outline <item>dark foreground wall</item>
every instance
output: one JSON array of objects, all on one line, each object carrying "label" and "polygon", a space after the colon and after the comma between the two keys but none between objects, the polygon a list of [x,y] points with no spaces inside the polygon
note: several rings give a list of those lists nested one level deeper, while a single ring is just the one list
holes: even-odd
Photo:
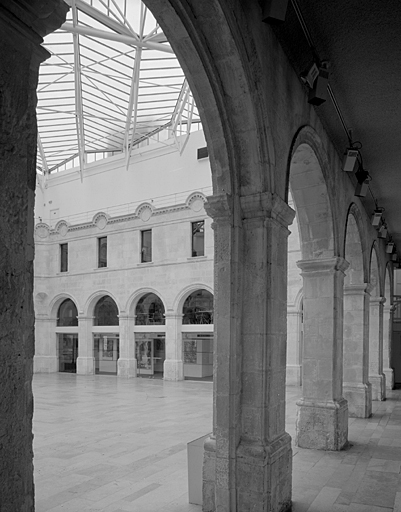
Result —
[{"label": "dark foreground wall", "polygon": [[32,431],[33,399],[31,386],[34,345],[34,317],[32,293],[33,283],[33,212],[36,175],[35,171],[36,153],[36,90],[39,65],[49,54],[40,46],[42,36],[58,27],[62,23],[67,6],[58,0],[36,1],[24,3],[10,0],[0,0],[0,231],[0,512],[30,512],[34,510]]}]

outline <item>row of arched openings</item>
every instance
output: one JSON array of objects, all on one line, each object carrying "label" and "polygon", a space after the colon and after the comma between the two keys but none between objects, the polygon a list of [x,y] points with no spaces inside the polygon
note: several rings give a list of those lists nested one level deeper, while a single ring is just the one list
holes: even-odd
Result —
[{"label": "row of arched openings", "polygon": [[[183,317],[182,324],[213,324],[213,295],[207,290],[201,289],[190,294],[185,301],[182,310]],[[141,297],[136,306],[135,313],[135,325],[165,325],[165,309],[162,301],[155,293],[148,293]],[[114,300],[109,296],[103,296],[97,302],[94,309],[94,326],[111,326],[119,324],[119,317],[118,308]],[[76,305],[72,300],[68,298],[63,301],[59,307],[57,318],[57,326],[67,327],[78,326],[78,313]]]}]

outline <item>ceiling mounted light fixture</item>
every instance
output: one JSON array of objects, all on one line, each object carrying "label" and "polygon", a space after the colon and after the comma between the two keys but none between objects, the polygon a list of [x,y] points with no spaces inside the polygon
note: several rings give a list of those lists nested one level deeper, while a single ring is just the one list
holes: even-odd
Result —
[{"label": "ceiling mounted light fixture", "polygon": [[380,207],[376,206],[376,208],[373,213],[371,219],[371,225],[377,228],[380,226],[383,214],[385,210],[383,207]]},{"label": "ceiling mounted light fixture", "polygon": [[323,61],[321,65],[319,65],[315,62],[313,62],[312,66],[304,73],[301,76],[301,80],[308,86],[309,90],[308,103],[313,105],[318,106],[325,102],[326,100],[328,81],[328,63]]},{"label": "ceiling mounted light fixture", "polygon": [[345,153],[344,156],[342,166],[342,170],[345,172],[354,172],[357,168],[359,164],[359,150],[354,148],[348,148]]},{"label": "ceiling mounted light fixture", "polygon": [[355,175],[358,181],[358,182],[355,189],[354,195],[358,197],[365,197],[369,188],[370,176],[368,172],[362,168],[359,168]]},{"label": "ceiling mounted light fixture", "polygon": [[387,226],[385,222],[383,222],[378,231],[378,237],[384,239],[386,239],[388,231]]},{"label": "ceiling mounted light fixture", "polygon": [[394,249],[395,243],[391,241],[389,241],[386,246],[386,253],[391,254],[392,254]]},{"label": "ceiling mounted light fixture", "polygon": [[262,20],[263,22],[276,23],[284,22],[285,20],[286,13],[288,2],[288,0],[265,0],[263,7],[263,11]]}]

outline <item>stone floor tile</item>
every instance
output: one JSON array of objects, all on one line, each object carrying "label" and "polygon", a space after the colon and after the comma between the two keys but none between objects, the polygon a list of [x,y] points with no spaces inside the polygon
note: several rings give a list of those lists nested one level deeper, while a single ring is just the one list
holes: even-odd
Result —
[{"label": "stone floor tile", "polygon": [[[122,380],[112,376],[80,376],[65,374],[35,375],[33,384],[35,401],[34,426],[35,481],[36,485],[36,512],[201,512],[201,507],[188,503],[186,446],[188,442],[210,432],[212,423],[212,383],[192,382],[169,382],[153,379]],[[311,508],[320,512],[380,512],[401,511],[401,391],[390,392],[386,402],[374,402],[372,419],[349,418],[349,446],[341,452],[329,452],[302,449],[294,445],[296,413],[296,401],[300,395],[300,388],[288,386],[286,410],[287,431],[293,436],[293,512],[306,512]]]}]

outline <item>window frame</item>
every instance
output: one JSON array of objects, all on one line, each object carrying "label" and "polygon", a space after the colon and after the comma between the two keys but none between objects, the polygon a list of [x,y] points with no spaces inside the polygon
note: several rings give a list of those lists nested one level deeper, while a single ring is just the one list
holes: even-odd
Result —
[{"label": "window frame", "polygon": [[[191,222],[191,257],[200,257],[205,256],[205,220],[204,219],[200,220]],[[202,224],[203,244],[202,250],[202,254],[196,254],[200,251],[195,251],[194,248],[194,243],[196,235],[196,233],[198,233],[201,231],[195,231],[194,233],[194,227],[195,225],[199,225]]]},{"label": "window frame", "polygon": [[[60,257],[59,261],[60,261],[59,271],[62,273],[68,272],[69,260],[69,252],[68,243],[61,243],[60,245],[59,243],[60,250],[59,248],[60,253]],[[64,260],[63,258],[63,247],[67,248],[66,249],[66,255]],[[64,269],[63,263],[65,263],[65,267]]]},{"label": "window frame", "polygon": [[[153,261],[152,246],[152,229],[147,229],[145,230],[141,230],[140,239],[141,248],[140,251],[140,262],[143,263],[149,263]],[[145,233],[150,233],[150,246],[145,246],[144,241],[144,237]],[[147,250],[148,250],[149,254],[147,257]]]},{"label": "window frame", "polygon": [[[108,243],[107,236],[97,237],[97,268],[107,268],[108,264]],[[102,240],[106,240],[105,245],[106,249],[105,252],[105,256],[104,263],[102,258],[101,260],[101,251],[102,247],[101,243]]]}]

